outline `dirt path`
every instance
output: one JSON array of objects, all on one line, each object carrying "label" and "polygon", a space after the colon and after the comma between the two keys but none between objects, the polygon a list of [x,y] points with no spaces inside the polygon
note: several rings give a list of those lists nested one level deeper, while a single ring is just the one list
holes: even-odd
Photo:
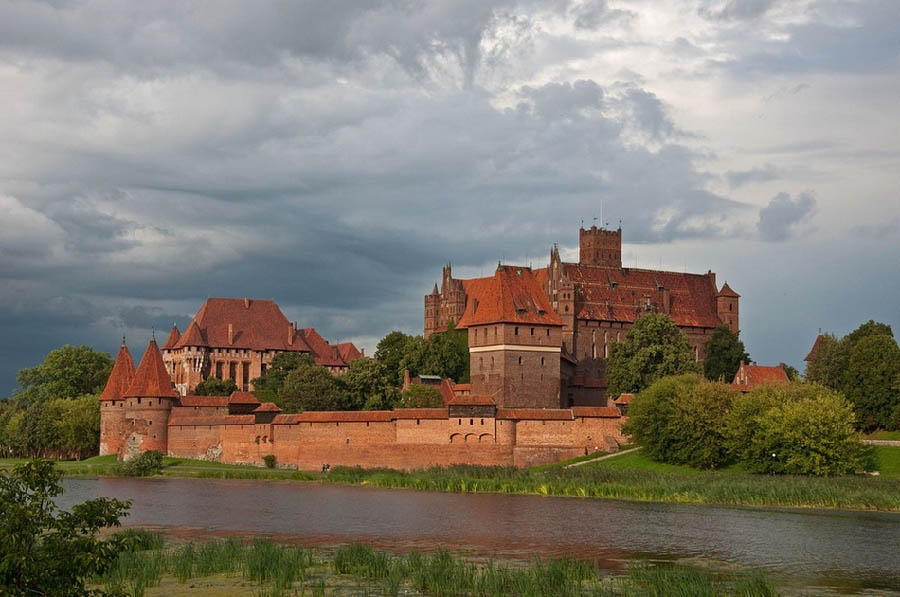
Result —
[{"label": "dirt path", "polygon": [[563,468],[572,468],[577,467],[582,465],[599,461],[613,458],[637,451],[641,449],[641,447],[637,447],[600,456],[587,460],[585,460],[567,465]]}]

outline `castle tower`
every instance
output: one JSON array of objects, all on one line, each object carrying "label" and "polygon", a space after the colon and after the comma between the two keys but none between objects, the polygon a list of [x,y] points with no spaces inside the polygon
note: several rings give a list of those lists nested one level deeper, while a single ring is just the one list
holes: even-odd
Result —
[{"label": "castle tower", "polygon": [[106,385],[99,397],[100,405],[100,438],[99,455],[105,455],[118,453],[124,441],[125,433],[125,400],[123,396],[132,382],[135,372],[134,363],[123,338],[122,343]]},{"label": "castle tower", "polygon": [[563,322],[562,338],[563,346],[568,353],[572,354],[574,350],[573,339],[574,335],[575,303],[575,285],[564,272],[564,265],[560,257],[558,248],[555,244],[551,249],[547,288],[546,289],[553,308]]},{"label": "castle tower", "polygon": [[176,359],[173,353],[175,347],[180,339],[181,335],[175,323],[174,322],[169,335],[161,348],[164,363],[171,377],[174,381],[176,373]]},{"label": "castle tower", "polygon": [[178,399],[156,341],[152,337],[128,388],[123,394],[124,399],[125,435],[124,444],[119,452],[121,458],[127,460],[149,450],[157,450],[167,454],[167,428],[173,402]]},{"label": "castle tower", "polygon": [[192,320],[186,331],[173,346],[173,350],[167,351],[171,356],[171,363],[170,367],[173,371],[173,380],[180,395],[186,395],[201,382],[209,376],[210,372],[209,344],[203,335],[196,320]]},{"label": "castle tower", "polygon": [[426,339],[433,333],[437,326],[437,322],[438,312],[440,308],[440,296],[436,282],[432,293],[424,297],[424,336]]},{"label": "castle tower", "polygon": [[718,317],[721,322],[725,324],[735,333],[739,333],[739,301],[740,295],[731,289],[726,282],[716,296],[717,310]]},{"label": "castle tower", "polygon": [[622,268],[621,254],[621,227],[613,231],[593,226],[589,229],[581,228],[579,232],[579,264],[584,265]]}]

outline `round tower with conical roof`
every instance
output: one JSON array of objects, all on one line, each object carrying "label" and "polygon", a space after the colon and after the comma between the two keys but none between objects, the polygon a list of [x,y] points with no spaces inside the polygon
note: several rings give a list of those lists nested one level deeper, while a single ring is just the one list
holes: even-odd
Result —
[{"label": "round tower with conical roof", "polygon": [[118,454],[124,442],[126,426],[125,421],[125,400],[124,395],[131,383],[135,373],[134,364],[123,337],[121,346],[106,385],[99,397],[100,405],[100,438],[99,455]]},{"label": "round tower with conical roof", "polygon": [[157,450],[164,454],[168,453],[167,436],[167,427],[173,404],[178,398],[155,338],[152,338],[145,352],[128,388],[123,394],[124,401],[125,433],[124,443],[118,453],[123,460],[128,460],[146,451]]}]

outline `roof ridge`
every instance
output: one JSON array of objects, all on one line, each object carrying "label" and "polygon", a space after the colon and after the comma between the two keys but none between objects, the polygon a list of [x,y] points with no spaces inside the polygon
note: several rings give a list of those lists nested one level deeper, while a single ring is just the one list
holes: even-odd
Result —
[{"label": "roof ridge", "polygon": [[177,398],[178,394],[173,390],[171,379],[163,361],[161,353],[155,339],[153,337],[149,343],[135,374],[127,390],[123,393],[123,397],[154,397]]}]

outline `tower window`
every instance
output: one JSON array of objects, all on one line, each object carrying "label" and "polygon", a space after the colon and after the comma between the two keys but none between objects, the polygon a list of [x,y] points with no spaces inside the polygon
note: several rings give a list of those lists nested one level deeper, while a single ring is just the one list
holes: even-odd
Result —
[{"label": "tower window", "polygon": [[530,328],[530,335],[533,336],[534,336],[535,332],[535,328],[531,327],[533,328]]},{"label": "tower window", "polygon": [[521,365],[523,361],[521,356],[519,356],[518,359],[518,364]]},{"label": "tower window", "polygon": [[520,328],[516,327],[514,329],[514,335],[517,336],[519,335],[519,329]]},{"label": "tower window", "polygon": [[733,304],[729,304],[729,311],[733,311]]}]

